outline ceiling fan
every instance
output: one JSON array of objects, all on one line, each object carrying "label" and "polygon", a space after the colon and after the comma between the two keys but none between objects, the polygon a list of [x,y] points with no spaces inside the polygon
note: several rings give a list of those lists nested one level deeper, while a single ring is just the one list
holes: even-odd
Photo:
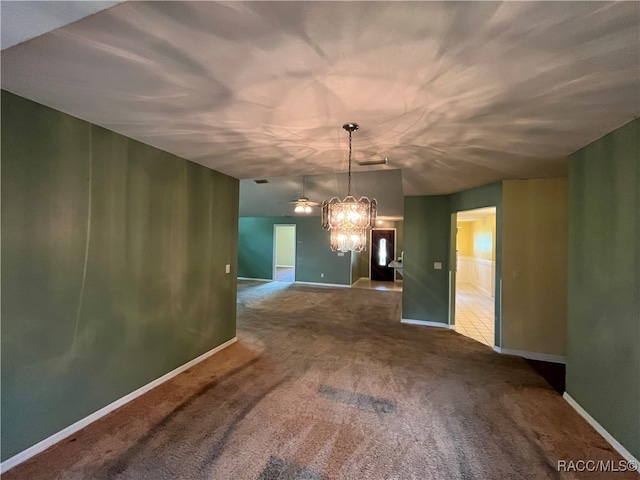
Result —
[{"label": "ceiling fan", "polygon": [[319,207],[321,204],[317,202],[313,202],[308,199],[305,195],[305,178],[303,175],[303,182],[302,195],[297,199],[290,202],[290,203],[295,204],[294,212],[297,213],[307,213],[307,214],[312,212],[312,207]]}]

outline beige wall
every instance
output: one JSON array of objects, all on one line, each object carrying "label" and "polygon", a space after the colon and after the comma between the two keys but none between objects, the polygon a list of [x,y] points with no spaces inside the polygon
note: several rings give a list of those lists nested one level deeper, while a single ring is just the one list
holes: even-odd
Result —
[{"label": "beige wall", "polygon": [[457,251],[460,256],[471,257],[473,256],[473,229],[472,222],[457,222]]},{"label": "beige wall", "polygon": [[473,236],[473,256],[484,260],[495,261],[495,225],[496,219],[495,215],[490,215],[490,216],[479,219],[472,222]]},{"label": "beige wall", "polygon": [[461,221],[457,222],[457,248],[459,256],[473,257],[491,261],[495,261],[495,239],[496,219],[495,215],[490,215],[472,222],[466,221]]},{"label": "beige wall", "polygon": [[457,244],[458,256],[456,281],[473,284],[491,296],[495,296],[495,245],[496,215],[490,215],[473,221],[457,221]]},{"label": "beige wall", "polygon": [[566,328],[567,250],[568,219],[567,214],[568,186],[566,177],[553,179],[511,180],[503,182],[502,255],[502,348],[555,355],[565,356]]},{"label": "beige wall", "polygon": [[276,265],[286,267],[295,267],[295,226],[276,225]]}]

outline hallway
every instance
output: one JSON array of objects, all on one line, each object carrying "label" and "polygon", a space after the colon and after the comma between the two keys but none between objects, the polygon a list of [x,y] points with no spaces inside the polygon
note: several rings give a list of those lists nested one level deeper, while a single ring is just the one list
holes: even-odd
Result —
[{"label": "hallway", "polygon": [[490,347],[494,347],[494,298],[473,285],[469,283],[459,282],[456,285],[456,331]]},{"label": "hallway", "polygon": [[291,267],[276,267],[275,281],[291,283],[295,281],[295,268]]}]

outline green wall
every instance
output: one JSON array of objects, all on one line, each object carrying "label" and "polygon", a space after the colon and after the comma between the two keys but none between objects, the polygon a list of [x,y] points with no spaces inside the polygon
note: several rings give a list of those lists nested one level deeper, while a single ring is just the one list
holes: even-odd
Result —
[{"label": "green wall", "polygon": [[[2,90],[2,202],[1,291],[2,335],[2,461],[12,456],[235,336],[238,181],[232,178]],[[231,274],[225,274],[225,264],[231,264]]]},{"label": "green wall", "polygon": [[569,197],[568,319],[567,332],[567,393],[575,400],[634,456],[640,459],[640,199],[640,120],[635,120],[593,143],[570,156]]},{"label": "green wall", "polygon": [[[496,282],[500,284],[502,236],[502,184],[498,182],[445,196],[425,196],[405,197],[404,212],[404,248],[403,309],[402,318],[429,321],[449,324],[449,269],[455,275],[455,257],[451,250],[451,240],[456,223],[452,215],[459,211],[479,208],[496,205]],[[500,346],[500,290],[496,288],[495,304],[496,318],[495,338],[496,344]],[[442,270],[434,270],[433,264],[438,261],[442,263]],[[455,297],[451,298],[451,306],[455,304]],[[451,282],[455,285],[454,275]]]},{"label": "green wall", "polygon": [[[448,323],[448,280],[449,258],[449,229],[450,219],[447,196],[406,196],[404,203],[404,245],[402,318],[443,323]],[[440,262],[443,267],[439,270],[434,269],[434,262]]]},{"label": "green wall", "polygon": [[238,224],[238,276],[246,278],[267,279],[273,280],[273,268],[274,232],[273,225],[276,223],[293,223],[285,219],[279,218],[275,220],[269,217],[240,217]]},{"label": "green wall", "polygon": [[351,263],[351,284],[355,283],[359,278],[362,278],[362,275],[360,273],[360,263],[362,260],[362,252],[359,253],[355,252],[351,252],[350,265]]},{"label": "green wall", "polygon": [[351,269],[351,256],[348,252],[341,256],[338,252],[330,251],[329,232],[322,229],[320,217],[243,217],[239,218],[238,237],[239,248],[238,255],[238,276],[246,278],[273,279],[273,254],[274,224],[296,224],[296,268],[295,277],[296,281],[350,285]]},{"label": "green wall", "polygon": [[[451,213],[455,212],[493,206],[500,207],[502,203],[502,181],[490,184],[481,186],[449,195],[449,207]],[[500,221],[497,214],[496,222]]]}]

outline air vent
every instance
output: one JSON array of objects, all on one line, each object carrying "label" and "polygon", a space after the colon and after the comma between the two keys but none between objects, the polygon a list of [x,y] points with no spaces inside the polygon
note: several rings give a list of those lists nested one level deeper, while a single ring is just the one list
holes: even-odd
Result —
[{"label": "air vent", "polygon": [[264,179],[257,179],[255,180],[254,180],[256,184],[265,184],[269,183],[268,180]]},{"label": "air vent", "polygon": [[388,157],[383,158],[385,159],[378,160],[360,161],[356,161],[356,163],[360,166],[380,165],[384,165],[389,164],[389,160]]}]

